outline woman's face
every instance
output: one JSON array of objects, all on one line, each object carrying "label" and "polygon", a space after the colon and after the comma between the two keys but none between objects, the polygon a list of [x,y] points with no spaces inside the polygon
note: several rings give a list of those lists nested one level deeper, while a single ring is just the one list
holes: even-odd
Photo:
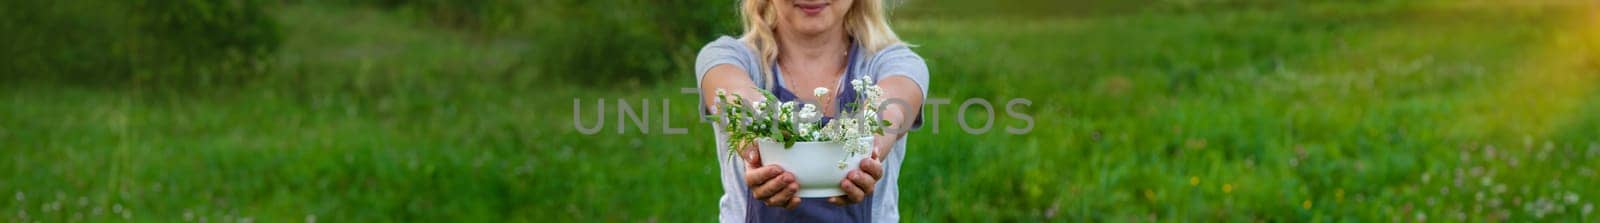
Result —
[{"label": "woman's face", "polygon": [[832,29],[843,29],[845,16],[850,9],[854,0],[773,0],[777,7],[778,25],[779,29],[793,32],[804,35],[812,35],[821,34]]}]

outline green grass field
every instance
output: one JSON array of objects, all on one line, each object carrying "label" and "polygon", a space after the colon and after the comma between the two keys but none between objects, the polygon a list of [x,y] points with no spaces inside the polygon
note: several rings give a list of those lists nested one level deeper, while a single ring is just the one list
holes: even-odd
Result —
[{"label": "green grass field", "polygon": [[[1593,208],[1600,195],[1600,65],[1600,4],[1582,1],[1294,1],[1270,3],[1202,0],[1115,4],[1113,0],[978,6],[952,1],[908,1],[892,21],[902,38],[915,44],[932,71],[929,97],[952,100],[937,110],[939,127],[912,132],[900,181],[902,220],[915,222],[1342,221],[1534,221],[1593,222],[1600,218]],[[6,222],[140,221],[145,222],[353,222],[418,221],[427,222],[712,221],[720,193],[711,128],[695,121],[695,96],[678,90],[696,86],[687,68],[660,81],[629,81],[604,85],[575,83],[585,73],[551,73],[525,58],[544,49],[520,36],[478,33],[418,23],[406,13],[359,5],[286,3],[268,9],[282,28],[283,45],[260,65],[263,75],[242,83],[191,86],[141,82],[109,84],[13,79],[0,81],[0,195],[0,219]],[[993,130],[982,134],[966,134],[957,123],[983,124],[987,114],[977,107],[956,118],[960,103],[978,97],[997,104]],[[619,134],[616,104],[620,99],[650,114],[649,135],[630,124]],[[1034,104],[1017,109],[1035,119],[1033,131],[1017,136],[1003,131],[1025,123],[1004,114],[1004,101],[1026,97]],[[591,136],[575,130],[573,101],[582,101],[581,123],[594,124],[596,99],[607,101],[604,130]],[[687,128],[688,134],[661,134],[662,104],[669,104],[670,126]]]}]

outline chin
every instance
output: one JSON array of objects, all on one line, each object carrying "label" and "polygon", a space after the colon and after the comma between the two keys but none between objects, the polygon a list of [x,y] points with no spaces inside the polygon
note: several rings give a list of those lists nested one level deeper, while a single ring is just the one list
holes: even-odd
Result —
[{"label": "chin", "polygon": [[830,28],[832,24],[828,24],[822,21],[807,21],[809,22],[800,23],[796,26],[794,30],[800,33],[807,34],[819,34],[826,31]]}]

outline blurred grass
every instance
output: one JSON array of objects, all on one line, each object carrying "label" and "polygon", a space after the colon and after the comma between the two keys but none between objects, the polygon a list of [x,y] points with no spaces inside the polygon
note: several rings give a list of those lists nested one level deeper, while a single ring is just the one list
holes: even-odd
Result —
[{"label": "blurred grass", "polygon": [[[1600,14],[1595,3],[1564,1],[1166,1],[1132,2],[1082,1],[987,4],[953,1],[910,1],[893,22],[903,38],[916,44],[933,71],[929,97],[953,99],[937,109],[939,126],[913,133],[900,184],[902,216],[909,221],[1421,221],[1592,221],[1597,167],[1600,101],[1594,85],[1600,76]],[[554,72],[534,57],[551,54],[536,33],[486,31],[420,21],[414,11],[366,5],[292,2],[266,5],[283,37],[260,76],[240,83],[199,86],[136,82],[105,86],[7,76],[0,89],[0,194],[0,216],[10,221],[308,221],[697,221],[714,218],[720,189],[709,127],[694,122],[693,97],[678,90],[695,85],[686,66],[674,65],[656,81],[626,77],[597,86],[582,73]],[[975,125],[986,121],[980,109],[956,118],[962,100],[984,97],[999,107],[992,132],[974,135],[961,132],[959,117]],[[1017,107],[1037,120],[1031,133],[1013,136],[1000,130],[1025,124],[1004,114],[1002,101],[1028,97],[1034,106]],[[618,131],[617,102],[649,107],[650,135],[630,125]],[[573,117],[592,125],[596,100],[607,101],[605,128],[596,136],[574,132]],[[670,126],[688,128],[687,135],[661,135],[662,104],[670,104]],[[564,24],[532,13],[528,27]],[[678,58],[699,46],[666,46]]]}]

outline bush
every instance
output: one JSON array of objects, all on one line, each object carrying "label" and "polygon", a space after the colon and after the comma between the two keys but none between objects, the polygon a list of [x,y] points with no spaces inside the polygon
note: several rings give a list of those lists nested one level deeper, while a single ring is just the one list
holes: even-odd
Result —
[{"label": "bush", "polygon": [[482,33],[501,33],[515,30],[526,13],[528,8],[525,1],[511,0],[346,0],[345,3],[376,6],[395,11],[416,19],[423,23],[456,29],[476,31]]},{"label": "bush", "polygon": [[10,56],[0,57],[0,69],[4,69],[4,80],[39,79],[84,83],[116,83],[130,81],[140,81],[156,83],[212,83],[241,79],[255,73],[259,61],[272,53],[281,41],[275,24],[263,10],[264,3],[259,0],[221,1],[147,0],[130,1],[89,0],[85,1],[6,1],[0,4],[0,27],[9,33],[0,37],[6,44],[0,46],[0,52]]},{"label": "bush", "polygon": [[53,78],[69,75],[83,79],[99,79],[108,76],[107,71],[126,70],[129,65],[125,57],[108,53],[122,45],[127,33],[132,31],[126,20],[118,19],[117,10],[108,10],[114,6],[100,7],[85,7],[89,4],[66,4],[59,1],[0,1],[0,30],[5,30],[6,34],[0,36],[0,58],[0,75],[7,80],[30,78]]},{"label": "bush", "polygon": [[651,1],[629,0],[592,0],[588,1],[553,1],[541,6],[542,17],[536,19],[537,32],[532,36],[537,46],[530,57],[539,62],[542,73],[561,76],[569,80],[591,85],[624,82],[647,83],[689,75],[694,57],[699,48],[718,35],[736,35],[738,24],[736,0],[659,0]]},{"label": "bush", "polygon": [[[151,64],[147,69],[135,70],[144,74],[161,75],[177,75],[179,80],[192,80],[197,77],[201,83],[209,83],[219,78],[225,81],[241,81],[249,75],[260,74],[256,69],[275,52],[282,40],[276,22],[264,10],[264,0],[209,1],[159,0],[133,1],[134,17],[144,32],[140,37],[151,37],[155,38],[143,57],[138,57],[146,60],[135,60],[136,64]],[[156,76],[141,76],[153,77],[157,80],[171,80],[175,78]]]}]

